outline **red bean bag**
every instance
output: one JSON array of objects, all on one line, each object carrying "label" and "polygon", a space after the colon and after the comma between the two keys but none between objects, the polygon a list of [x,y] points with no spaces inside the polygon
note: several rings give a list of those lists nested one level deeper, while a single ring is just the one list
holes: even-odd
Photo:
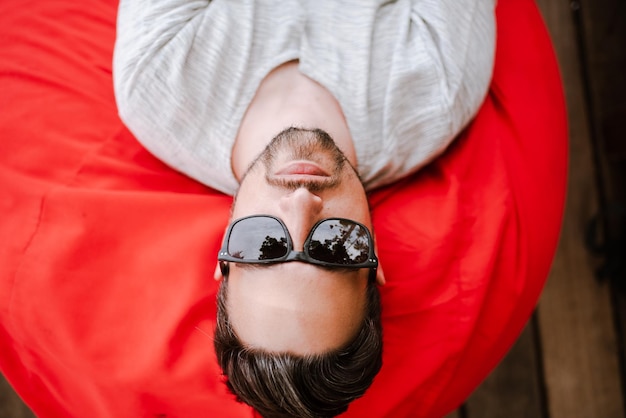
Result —
[{"label": "red bean bag", "polygon": [[[118,119],[112,90],[111,63],[117,2],[110,0],[1,0],[0,7],[0,370],[39,417],[254,417],[250,407],[237,403],[226,390],[212,351],[216,285],[212,277],[217,251],[228,216],[231,198],[203,186],[166,167],[142,148]],[[380,256],[388,282],[383,288],[384,366],[368,393],[351,405],[345,417],[438,417],[457,407],[492,369],[514,342],[535,306],[553,258],[562,216],[566,177],[566,122],[561,84],[549,37],[532,0],[500,0],[497,8],[498,38],[494,79],[488,96],[476,119],[441,158],[416,175],[370,195]]]}]

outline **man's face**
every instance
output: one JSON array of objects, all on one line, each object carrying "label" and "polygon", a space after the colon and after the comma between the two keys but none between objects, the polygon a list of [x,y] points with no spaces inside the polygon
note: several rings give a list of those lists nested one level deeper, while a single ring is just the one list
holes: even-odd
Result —
[{"label": "man's face", "polygon": [[[265,265],[230,263],[227,306],[234,330],[245,345],[273,352],[289,352],[295,354],[307,354],[320,353],[341,347],[356,334],[364,315],[368,269],[352,270],[335,270],[301,262],[289,262]],[[232,219],[259,214],[276,216],[284,222],[292,238],[294,250],[302,252],[304,242],[316,221],[331,217],[347,218],[359,222],[372,229],[371,220],[366,194],[356,173],[330,138],[310,131],[296,131],[292,130],[277,136],[250,168],[243,179],[232,209]]]}]

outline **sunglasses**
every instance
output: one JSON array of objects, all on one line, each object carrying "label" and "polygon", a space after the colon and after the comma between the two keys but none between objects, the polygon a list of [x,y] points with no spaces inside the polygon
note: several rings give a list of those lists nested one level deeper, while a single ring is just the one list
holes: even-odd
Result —
[{"label": "sunglasses", "polygon": [[294,251],[291,237],[284,222],[278,218],[267,215],[254,215],[235,220],[228,227],[218,258],[222,274],[226,277],[229,271],[228,262],[255,264],[270,264],[294,261],[299,261],[330,268],[347,268],[351,269],[370,268],[369,281],[375,281],[378,260],[374,252],[373,239],[367,227],[355,221],[342,218],[329,218],[318,221],[311,229],[304,243],[304,251]]}]

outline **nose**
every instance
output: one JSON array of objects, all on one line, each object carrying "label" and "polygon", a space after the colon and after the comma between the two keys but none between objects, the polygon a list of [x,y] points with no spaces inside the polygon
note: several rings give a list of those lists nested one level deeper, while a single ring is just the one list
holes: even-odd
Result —
[{"label": "nose", "polygon": [[285,223],[292,237],[294,249],[298,251],[302,251],[306,237],[313,225],[318,219],[323,207],[323,202],[321,198],[304,188],[299,188],[294,191],[282,197],[279,202],[279,208],[281,212],[281,217]]}]

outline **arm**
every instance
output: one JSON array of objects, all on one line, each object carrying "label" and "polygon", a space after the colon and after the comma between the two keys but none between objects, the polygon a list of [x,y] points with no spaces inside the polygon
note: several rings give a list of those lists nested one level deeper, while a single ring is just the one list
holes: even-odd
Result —
[{"label": "arm", "polygon": [[[495,0],[406,0],[369,2],[367,8],[358,1],[344,0],[324,3],[325,8],[310,9],[309,14],[325,14],[313,19],[305,40],[304,55],[316,55],[317,65],[313,68],[305,58],[301,65],[303,71],[330,89],[342,105],[354,139],[369,144],[360,148],[359,162],[361,171],[375,173],[368,187],[381,185],[417,169],[439,154],[475,115],[485,97],[492,74],[495,46]],[[382,153],[388,156],[388,160],[376,156]]]},{"label": "arm", "polygon": [[202,0],[121,0],[118,15],[118,29],[114,57],[114,88],[120,116],[139,141],[161,160],[193,177],[222,191],[233,192],[237,185],[230,169],[230,151],[241,119],[263,76],[279,63],[293,58],[293,42],[302,26],[299,10],[295,1],[284,1],[277,8],[272,1]]}]

